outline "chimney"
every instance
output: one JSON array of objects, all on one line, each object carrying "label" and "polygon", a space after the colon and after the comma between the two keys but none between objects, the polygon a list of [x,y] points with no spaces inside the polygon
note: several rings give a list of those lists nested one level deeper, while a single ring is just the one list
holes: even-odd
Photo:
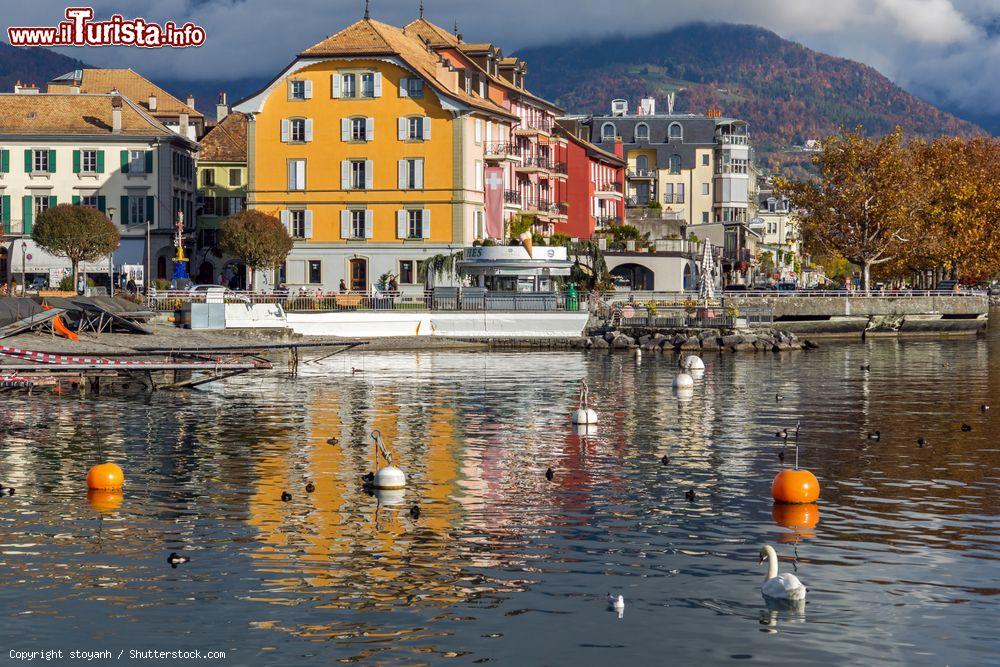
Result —
[{"label": "chimney", "polygon": [[216,111],[216,121],[220,122],[229,114],[229,110],[226,93],[220,90]]},{"label": "chimney", "polygon": [[38,94],[39,90],[35,84],[23,84],[19,81],[15,84],[14,93],[17,94],[24,95],[33,94]]},{"label": "chimney", "polygon": [[112,113],[112,134],[120,134],[122,130],[122,98],[116,94],[111,97]]},{"label": "chimney", "polygon": [[668,93],[667,100],[668,114],[672,115],[674,111],[675,96],[675,92]]},{"label": "chimney", "polygon": [[187,98],[187,106],[193,109],[195,108],[195,99],[193,95],[189,93],[188,97]]},{"label": "chimney", "polygon": [[624,159],[624,151],[622,138],[620,136],[615,138],[613,150],[614,155],[620,158]]},{"label": "chimney", "polygon": [[639,108],[639,114],[648,116],[655,115],[655,98],[651,97],[645,97],[640,99]]},{"label": "chimney", "polygon": [[69,87],[69,93],[72,94],[76,95],[80,94],[81,90],[79,86],[75,85]]},{"label": "chimney", "polygon": [[179,116],[179,124],[178,133],[187,138],[189,137],[189,117],[188,113],[181,113]]},{"label": "chimney", "polygon": [[156,95],[150,95],[148,99],[148,107],[150,112],[157,112],[157,99]]}]

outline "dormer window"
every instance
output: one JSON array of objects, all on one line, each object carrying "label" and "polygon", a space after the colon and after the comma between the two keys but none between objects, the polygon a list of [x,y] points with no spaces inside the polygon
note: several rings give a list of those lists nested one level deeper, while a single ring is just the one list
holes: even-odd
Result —
[{"label": "dormer window", "polygon": [[609,140],[613,140],[616,138],[617,134],[615,126],[613,123],[608,122],[603,124],[601,130],[601,140],[604,141]]},{"label": "dormer window", "polygon": [[668,136],[670,140],[683,140],[683,129],[680,123],[675,122],[671,123],[668,129]]},{"label": "dormer window", "polygon": [[647,124],[643,123],[639,123],[635,129],[635,137],[637,141],[643,140],[648,142],[649,138],[649,128]]}]

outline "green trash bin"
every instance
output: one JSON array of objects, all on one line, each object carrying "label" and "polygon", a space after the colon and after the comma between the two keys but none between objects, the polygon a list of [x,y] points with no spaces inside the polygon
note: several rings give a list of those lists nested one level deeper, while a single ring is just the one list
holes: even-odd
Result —
[{"label": "green trash bin", "polygon": [[579,299],[575,284],[570,283],[567,289],[566,300],[566,311],[579,311]]}]

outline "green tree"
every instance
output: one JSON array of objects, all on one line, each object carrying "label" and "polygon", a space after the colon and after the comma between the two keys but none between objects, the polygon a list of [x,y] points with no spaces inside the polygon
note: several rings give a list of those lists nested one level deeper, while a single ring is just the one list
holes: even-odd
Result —
[{"label": "green tree", "polygon": [[220,246],[227,252],[242,260],[251,270],[251,286],[252,288],[257,270],[275,268],[284,262],[293,245],[293,241],[288,232],[278,219],[261,211],[253,209],[246,210],[223,221],[220,230]]},{"label": "green tree", "polygon": [[46,210],[39,215],[32,231],[32,239],[39,246],[51,254],[69,259],[72,266],[73,285],[77,282],[78,266],[81,261],[94,262],[114,252],[120,241],[120,234],[115,226],[104,213],[92,208],[62,204]]}]

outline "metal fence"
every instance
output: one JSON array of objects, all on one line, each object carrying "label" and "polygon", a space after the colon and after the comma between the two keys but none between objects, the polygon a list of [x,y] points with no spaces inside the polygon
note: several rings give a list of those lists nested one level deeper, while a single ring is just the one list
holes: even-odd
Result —
[{"label": "metal fence", "polygon": [[153,291],[147,297],[147,305],[153,311],[170,312],[182,309],[188,303],[279,304],[286,312],[391,311],[541,312],[569,311],[586,311],[588,307],[588,295],[563,292],[522,293],[518,292],[492,292],[479,288],[439,288],[434,290],[409,292],[386,292],[375,294],[355,292],[337,293],[314,291],[287,293],[234,291],[220,288],[216,290],[180,291]]}]

